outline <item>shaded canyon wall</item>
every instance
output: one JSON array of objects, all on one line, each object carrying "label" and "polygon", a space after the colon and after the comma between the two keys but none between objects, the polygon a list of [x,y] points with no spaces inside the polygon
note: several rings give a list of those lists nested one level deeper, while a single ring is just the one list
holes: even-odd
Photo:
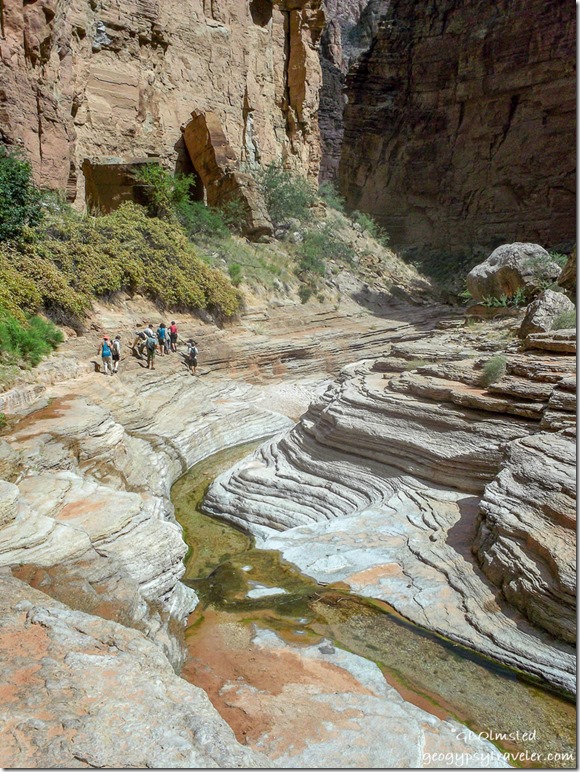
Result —
[{"label": "shaded canyon wall", "polygon": [[346,101],[345,88],[347,71],[352,61],[368,50],[378,28],[379,22],[387,12],[390,0],[325,0],[326,24],[321,38],[320,57],[322,72],[322,84],[318,119],[321,137],[322,149],[320,180],[336,182],[338,178],[338,172],[344,132],[343,127],[343,114]]},{"label": "shaded canyon wall", "polygon": [[286,160],[290,166],[314,176],[318,173],[320,154],[316,116],[321,76],[317,48],[324,21],[321,0],[181,0],[103,0],[97,4],[88,0],[35,0],[25,3],[8,0],[0,5],[0,139],[12,145],[21,145],[32,162],[36,181],[47,188],[67,189],[69,199],[84,202],[85,184],[82,166],[86,159],[104,163],[157,156],[170,167],[192,172],[183,142],[180,128],[190,120],[192,111],[213,112],[239,162]]},{"label": "shaded canyon wall", "polygon": [[518,240],[538,242],[549,247],[575,240],[575,78],[576,8],[563,0],[502,0],[494,4],[480,0],[440,0],[430,3],[417,3],[412,0],[394,0],[370,50],[351,71],[348,80],[344,147],[340,170],[340,186],[349,206],[370,213],[389,232],[393,244],[410,250],[487,253],[500,243]]}]

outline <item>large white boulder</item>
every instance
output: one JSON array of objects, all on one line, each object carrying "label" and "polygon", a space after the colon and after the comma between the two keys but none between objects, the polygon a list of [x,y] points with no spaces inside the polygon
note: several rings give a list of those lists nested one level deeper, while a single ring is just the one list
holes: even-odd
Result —
[{"label": "large white boulder", "polygon": [[557,279],[561,270],[544,248],[537,244],[517,242],[498,246],[485,261],[472,269],[466,278],[467,288],[475,300],[481,301],[489,297],[499,298],[503,295],[511,297],[520,289],[530,298],[537,294],[543,286]]}]

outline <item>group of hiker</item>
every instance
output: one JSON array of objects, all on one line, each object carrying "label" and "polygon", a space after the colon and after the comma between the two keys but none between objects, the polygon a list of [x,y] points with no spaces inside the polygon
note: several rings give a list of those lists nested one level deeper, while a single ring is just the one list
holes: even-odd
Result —
[{"label": "group of hiker", "polygon": [[[168,328],[162,321],[155,332],[151,323],[143,330],[137,330],[130,350],[140,359],[146,358],[147,369],[155,370],[155,357],[177,352],[178,330],[176,322],[172,321]],[[109,336],[104,335],[98,350],[102,363],[101,373],[113,375],[117,373],[121,356],[121,335],[116,335],[112,342]],[[186,365],[192,374],[196,376],[198,351],[196,341],[189,339],[187,343],[187,351],[185,357]]]}]

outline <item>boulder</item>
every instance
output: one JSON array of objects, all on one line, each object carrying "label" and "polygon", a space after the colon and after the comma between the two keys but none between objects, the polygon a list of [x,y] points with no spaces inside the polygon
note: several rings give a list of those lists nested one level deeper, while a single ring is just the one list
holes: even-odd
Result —
[{"label": "boulder", "polygon": [[527,297],[532,297],[538,293],[542,285],[554,281],[558,278],[561,269],[551,258],[548,252],[538,244],[516,242],[511,244],[504,244],[495,249],[485,261],[472,269],[466,278],[467,288],[477,302],[489,297],[512,296],[519,290],[523,290]]},{"label": "boulder", "polygon": [[519,330],[519,337],[524,338],[530,334],[551,331],[555,322],[560,315],[566,312],[575,312],[575,305],[562,293],[547,289],[542,292],[528,307],[526,313]]},{"label": "boulder", "polygon": [[484,572],[493,583],[500,587],[505,597],[531,621],[558,637],[572,643],[576,640],[576,557],[575,536],[576,520],[575,441],[559,433],[541,432],[532,436],[521,438],[506,445],[506,455],[502,470],[486,488],[481,503],[480,518],[474,551]]}]

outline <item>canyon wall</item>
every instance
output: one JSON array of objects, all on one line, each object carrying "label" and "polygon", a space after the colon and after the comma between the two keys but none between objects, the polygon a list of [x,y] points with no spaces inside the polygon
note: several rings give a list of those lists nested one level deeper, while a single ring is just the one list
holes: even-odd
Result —
[{"label": "canyon wall", "polygon": [[346,76],[350,63],[368,49],[378,28],[379,21],[386,13],[390,0],[325,0],[326,24],[321,38],[320,57],[322,72],[322,82],[318,120],[321,137],[322,151],[320,181],[337,181],[340,158],[344,133],[343,128],[343,115],[346,99],[344,92]]},{"label": "canyon wall", "polygon": [[251,0],[193,0],[161,2],[157,0],[104,0],[98,4],[85,0],[34,0],[25,4],[11,0],[0,5],[1,38],[0,43],[0,140],[23,148],[32,162],[36,181],[44,187],[67,190],[68,198],[83,205],[85,192],[84,163],[90,162],[91,171],[103,164],[157,156],[170,167],[193,173],[180,130],[190,120],[192,111],[211,112],[220,125],[238,163],[281,159],[299,170],[316,177],[319,166],[319,138],[316,117],[321,76],[317,47],[324,21],[321,0]]},{"label": "canyon wall", "polygon": [[340,170],[340,186],[349,206],[370,213],[389,232],[393,244],[411,251],[486,253],[500,243],[534,240],[550,248],[575,239],[575,64],[576,16],[574,6],[562,0],[546,3],[541,0],[503,0],[499,2],[440,0],[435,3],[417,3],[412,0],[394,0],[370,50],[351,71],[348,80],[344,146]]}]

